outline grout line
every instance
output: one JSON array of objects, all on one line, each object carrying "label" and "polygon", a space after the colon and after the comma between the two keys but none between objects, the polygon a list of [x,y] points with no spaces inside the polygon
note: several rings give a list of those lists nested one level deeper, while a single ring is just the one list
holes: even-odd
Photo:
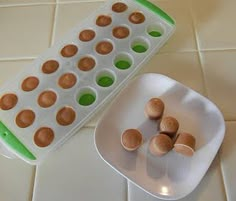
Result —
[{"label": "grout line", "polygon": [[60,4],[64,4],[81,3],[91,3],[100,2],[104,2],[104,0],[84,0],[78,1],[74,0],[70,1],[62,1],[62,2],[57,0],[54,2],[44,2],[38,3],[34,2],[28,3],[14,3],[10,4],[0,5],[0,8],[17,7],[35,6],[52,5]]},{"label": "grout line", "polygon": [[15,7],[22,7],[35,6],[39,6],[50,5],[54,5],[57,3],[53,2],[43,2],[39,3],[24,3],[18,4],[20,3],[16,4],[18,3],[13,4],[15,3],[12,4],[0,5],[0,8],[4,8]]},{"label": "grout line", "polygon": [[235,122],[236,124],[236,119],[225,119],[225,122]]},{"label": "grout line", "polygon": [[25,61],[29,60],[33,60],[37,58],[38,57],[15,57],[9,58],[11,57],[7,58],[8,57],[4,58],[0,58],[0,62],[3,61],[23,61],[27,60]]},{"label": "grout line", "polygon": [[226,48],[212,49],[208,48],[210,49],[202,49],[198,51],[203,52],[213,52],[226,51],[236,51],[236,48]]},{"label": "grout line", "polygon": [[227,189],[225,182],[225,176],[224,176],[222,164],[220,154],[219,155],[220,151],[219,149],[218,155],[220,164],[220,175],[222,180],[224,192],[225,194],[226,201],[229,201],[230,200],[228,196]]},{"label": "grout line", "polygon": [[33,201],[34,190],[35,184],[36,169],[36,166],[34,166],[33,169],[32,179],[31,184],[31,190],[29,196],[29,201]]},{"label": "grout line", "polygon": [[57,1],[59,5],[60,4],[64,4],[77,3],[92,3],[99,2],[103,2],[106,0],[82,0],[78,1],[74,0],[75,1],[71,0],[73,1],[59,1],[61,2]]},{"label": "grout line", "polygon": [[55,40],[56,27],[57,23],[58,9],[58,4],[56,4],[54,8],[53,19],[51,33],[50,44],[49,42],[50,46],[52,46]]},{"label": "grout line", "polygon": [[190,15],[192,23],[192,25],[195,37],[194,36],[197,48],[198,57],[201,69],[202,78],[203,78],[204,93],[206,97],[209,97],[208,90],[207,91],[207,86],[206,77],[203,65],[203,59],[202,55],[200,51],[200,47],[199,40],[200,40],[198,35],[196,27],[196,23],[194,19],[193,10],[192,11],[193,7],[192,2],[194,0],[191,0],[189,3],[190,11]]}]

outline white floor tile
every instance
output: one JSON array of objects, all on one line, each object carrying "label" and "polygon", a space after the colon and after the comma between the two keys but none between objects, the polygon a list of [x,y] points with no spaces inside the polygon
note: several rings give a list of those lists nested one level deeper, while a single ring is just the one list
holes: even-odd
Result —
[{"label": "white floor tile", "polygon": [[236,14],[235,10],[236,6],[236,1],[234,0],[192,0],[192,8],[194,19],[196,26],[196,30],[198,34],[200,49],[219,49],[234,48],[235,50],[236,44],[235,36],[236,34],[236,26],[234,26],[234,19],[236,18]]},{"label": "white floor tile", "polygon": [[8,159],[0,155],[0,200],[3,201],[30,201],[32,196],[33,183],[34,179],[34,167],[27,164],[19,159]]},{"label": "white floor tile", "polygon": [[95,149],[93,139],[94,133],[94,129],[82,129],[78,134],[73,137],[57,151],[56,151],[41,165],[37,169],[34,194],[34,201],[51,201],[56,200],[72,201],[76,200],[91,201],[97,200],[106,201],[124,201],[126,197],[126,180],[117,173],[104,162],[99,156]]},{"label": "white floor tile", "polygon": [[0,58],[20,57],[29,56],[38,56],[42,52],[46,50],[49,46],[50,39],[51,35],[51,28],[53,20],[54,5],[42,5],[38,6],[28,6],[6,7],[0,7],[0,25],[1,29],[0,38],[0,43],[2,48],[0,48]]},{"label": "white floor tile", "polygon": [[236,199],[236,194],[235,190],[236,182],[236,176],[235,172],[236,166],[235,160],[236,162],[236,146],[235,148],[236,137],[235,133],[236,129],[236,122],[229,122],[225,124],[227,129],[224,141],[220,151],[220,156],[222,169],[225,186],[227,195],[227,200],[230,201],[235,201]]},{"label": "white floor tile", "polygon": [[214,52],[206,52],[202,53],[203,62],[202,60],[205,75],[207,91],[210,99],[218,105],[224,115],[226,120],[236,120],[236,109],[235,105],[236,99],[236,92],[235,87],[236,89],[235,74],[236,74],[235,69],[235,63],[236,51],[216,51]]}]

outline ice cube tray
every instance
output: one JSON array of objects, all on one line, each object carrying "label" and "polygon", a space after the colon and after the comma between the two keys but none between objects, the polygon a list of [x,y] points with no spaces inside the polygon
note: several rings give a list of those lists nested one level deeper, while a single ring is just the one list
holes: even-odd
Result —
[{"label": "ice cube tray", "polygon": [[9,150],[20,158],[31,164],[38,164],[53,150],[57,148],[84,125],[102,105],[106,103],[141,67],[145,62],[149,60],[169,38],[173,33],[175,29],[175,24],[172,18],[155,5],[145,0],[108,0],[103,6],[71,30],[62,40],[58,42],[35,60],[32,63],[28,68],[14,79],[5,84],[0,90],[0,137],[1,143]]}]

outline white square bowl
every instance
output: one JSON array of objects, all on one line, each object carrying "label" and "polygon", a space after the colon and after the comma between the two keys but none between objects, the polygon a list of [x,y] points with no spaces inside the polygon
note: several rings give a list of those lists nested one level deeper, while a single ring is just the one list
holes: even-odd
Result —
[{"label": "white square bowl", "polygon": [[[109,165],[125,177],[148,193],[158,198],[168,200],[176,200],[184,197],[193,191],[199,183],[207,171],[217,152],[223,140],[225,132],[225,124],[221,113],[215,105],[207,99],[191,89],[181,84],[174,80],[159,74],[145,74],[133,80],[117,97],[98,123],[95,132],[95,143],[98,153]],[[179,121],[180,125],[179,132],[185,131],[194,135],[196,139],[196,151],[193,157],[187,157],[174,152],[173,150],[161,157],[152,156],[148,150],[149,141],[152,136],[158,133],[158,125],[157,121],[153,121],[146,118],[144,114],[144,108],[147,101],[154,97],[159,97],[164,101],[165,105],[164,115],[174,116]],[[136,128],[140,130],[144,138],[144,143],[137,151],[131,152],[126,151],[122,146],[120,142],[122,132],[130,128]]]}]

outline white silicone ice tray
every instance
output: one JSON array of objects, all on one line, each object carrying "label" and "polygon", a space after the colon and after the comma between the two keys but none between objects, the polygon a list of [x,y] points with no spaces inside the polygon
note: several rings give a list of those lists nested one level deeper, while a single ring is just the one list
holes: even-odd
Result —
[{"label": "white silicone ice tray", "polygon": [[[14,79],[5,84],[0,90],[0,96],[10,93],[14,94],[18,97],[18,101],[15,107],[9,110],[0,110],[0,140],[10,151],[30,164],[37,164],[51,151],[60,145],[73,134],[92,117],[94,113],[114,95],[140,68],[150,57],[154,55],[173,33],[175,29],[175,25],[172,19],[160,9],[149,2],[145,0],[108,0],[102,7],[92,14],[80,24],[75,27],[61,40],[39,57],[23,72]],[[54,138],[51,144],[45,147],[40,147],[35,144],[34,139],[35,132],[42,127],[47,127],[52,129],[54,133]],[[64,107],[72,107],[76,115],[75,119],[72,124],[65,126],[59,125],[56,119],[57,112]],[[25,128],[21,128],[15,123],[16,115],[24,109],[31,109],[35,114],[35,119],[32,125]],[[56,93],[57,97],[55,104],[47,108],[43,108],[39,106],[37,101],[39,94],[46,90],[50,90]],[[58,84],[58,78],[65,73],[71,73],[75,75],[77,79],[76,83],[72,88],[66,89],[61,88]],[[77,66],[80,59],[85,56],[89,56],[95,59],[96,65],[91,71],[81,71]],[[38,77],[39,84],[34,90],[27,92],[22,90],[21,85],[23,80],[32,76]],[[113,47],[112,52],[106,55],[97,54],[95,47],[101,41],[108,41],[112,43]],[[112,34],[113,28],[121,25],[127,27],[130,32],[129,37],[122,39],[117,39]],[[49,60],[55,60],[59,63],[59,67],[54,73],[46,74],[42,72],[42,65]],[[73,56],[68,58],[61,55],[62,48],[68,44],[72,44],[78,46],[78,52]],[[90,93],[96,98],[92,105],[86,106],[80,105],[77,100],[83,93]],[[88,42],[79,41],[79,33],[86,29],[90,29],[95,31],[96,35],[94,39]],[[145,17],[145,21],[140,24],[134,24],[129,21],[129,15],[134,12],[141,12]],[[100,27],[95,24],[98,16],[107,15],[111,17],[112,23],[105,27]],[[97,84],[97,81],[101,75],[109,76],[114,83],[108,87],[102,87]],[[128,6],[127,10],[121,13],[112,12],[112,5],[117,2],[123,2]],[[120,60],[126,60],[131,66],[127,69],[120,69],[115,66],[115,63]],[[135,52],[132,47],[136,45],[141,45],[146,48],[146,52]],[[149,34],[152,31],[157,31],[161,34],[154,37]]]}]

